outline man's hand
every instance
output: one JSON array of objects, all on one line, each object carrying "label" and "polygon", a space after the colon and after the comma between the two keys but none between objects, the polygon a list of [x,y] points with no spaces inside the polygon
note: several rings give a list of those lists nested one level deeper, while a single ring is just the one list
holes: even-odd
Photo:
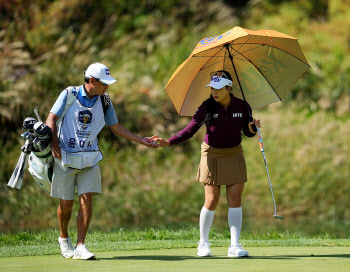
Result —
[{"label": "man's hand", "polygon": [[54,148],[52,144],[51,146],[52,152],[53,157],[55,158],[62,159],[61,150],[59,147]]},{"label": "man's hand", "polygon": [[144,138],[143,138],[141,143],[146,146],[151,147],[153,147],[153,142],[151,138],[150,137],[146,137]]},{"label": "man's hand", "polygon": [[59,118],[58,116],[53,113],[50,112],[46,121],[46,124],[51,128],[52,132],[51,145],[52,153],[54,158],[62,159],[61,150],[58,143],[57,130],[56,123]]}]

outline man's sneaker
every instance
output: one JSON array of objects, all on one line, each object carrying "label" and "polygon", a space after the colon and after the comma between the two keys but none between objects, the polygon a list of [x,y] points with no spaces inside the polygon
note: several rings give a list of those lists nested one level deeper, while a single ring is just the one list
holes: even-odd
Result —
[{"label": "man's sneaker", "polygon": [[60,246],[61,250],[61,255],[65,258],[72,258],[74,253],[74,249],[72,245],[70,237],[64,239],[64,238],[59,237],[58,242]]},{"label": "man's sneaker", "polygon": [[74,254],[73,259],[76,260],[95,260],[96,258],[95,254],[90,252],[86,247],[85,244],[80,244],[79,246],[74,248]]},{"label": "man's sneaker", "polygon": [[211,257],[212,255],[211,256],[210,244],[207,242],[199,242],[198,247],[198,249],[197,256],[202,257]]},{"label": "man's sneaker", "polygon": [[233,246],[230,245],[228,251],[228,257],[248,257],[249,255],[247,251],[243,249],[243,247],[239,244],[237,244]]}]

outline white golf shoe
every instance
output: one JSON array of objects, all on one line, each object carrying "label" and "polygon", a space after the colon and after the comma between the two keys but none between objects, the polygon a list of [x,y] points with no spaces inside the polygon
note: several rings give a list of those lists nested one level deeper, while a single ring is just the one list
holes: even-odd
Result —
[{"label": "white golf shoe", "polygon": [[86,247],[85,244],[80,244],[79,246],[74,248],[74,253],[73,260],[95,260],[96,258],[95,254],[90,252]]},{"label": "white golf shoe", "polygon": [[249,255],[247,251],[243,249],[243,247],[239,244],[237,244],[233,246],[230,245],[228,251],[228,257],[248,257]]},{"label": "white golf shoe", "polygon": [[199,242],[198,245],[198,249],[197,256],[202,257],[210,257],[212,256],[210,248],[210,244],[207,242]]},{"label": "white golf shoe", "polygon": [[60,246],[61,250],[61,255],[65,258],[72,258],[74,254],[74,249],[72,245],[70,237],[64,239],[64,238],[59,237],[58,242]]}]

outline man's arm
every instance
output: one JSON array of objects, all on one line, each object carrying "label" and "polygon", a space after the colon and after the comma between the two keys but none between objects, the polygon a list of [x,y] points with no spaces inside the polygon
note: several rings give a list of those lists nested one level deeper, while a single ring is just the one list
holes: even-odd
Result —
[{"label": "man's arm", "polygon": [[127,139],[144,145],[149,147],[152,146],[152,140],[149,138],[144,138],[137,135],[136,135],[128,130],[118,123],[117,124],[111,125],[109,126],[113,134],[120,136]]},{"label": "man's arm", "polygon": [[57,133],[58,135],[56,123],[59,118],[57,115],[51,112],[50,112],[47,118],[46,123],[52,130],[51,146],[52,152],[52,153],[55,158],[62,159],[60,147],[59,148]]}]

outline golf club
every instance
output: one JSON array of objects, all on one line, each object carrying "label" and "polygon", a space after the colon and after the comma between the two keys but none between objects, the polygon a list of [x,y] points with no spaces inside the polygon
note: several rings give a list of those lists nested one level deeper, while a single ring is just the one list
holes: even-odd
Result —
[{"label": "golf club", "polygon": [[273,218],[280,219],[280,220],[284,220],[285,218],[282,216],[276,214],[276,206],[273,191],[270,179],[269,173],[265,156],[263,143],[260,130],[261,129],[257,128],[258,137],[260,149],[263,155],[264,160],[267,174],[270,187],[273,200],[274,208],[275,212],[273,216]]},{"label": "golf club", "polygon": [[19,160],[11,177],[10,180],[7,185],[12,188],[14,188],[21,189],[22,183],[24,177],[24,173],[27,165],[28,155],[24,152],[22,150]]},{"label": "golf club", "polygon": [[39,122],[42,122],[42,119],[41,119],[37,109],[34,109],[34,112]]},{"label": "golf club", "polygon": [[31,133],[35,132],[33,130],[33,128],[34,124],[38,122],[37,121],[35,118],[31,117],[27,117],[23,122],[22,130],[26,130],[30,132]]},{"label": "golf club", "polygon": [[21,189],[22,183],[24,177],[24,173],[26,169],[28,158],[28,156],[33,149],[33,143],[34,137],[32,133],[29,131],[33,131],[33,118],[29,117],[31,118],[26,118],[24,124],[24,129],[29,129],[25,133],[21,134],[21,137],[25,139],[25,143],[21,148],[22,151],[20,157],[13,173],[7,185],[12,188],[14,188]]},{"label": "golf club", "polygon": [[18,171],[17,181],[16,184],[15,182],[16,186],[15,188],[19,190],[21,189],[22,183],[24,178],[24,174],[26,169],[28,159],[28,155],[26,153],[22,152],[23,157],[22,162]]},{"label": "golf club", "polygon": [[22,167],[23,161],[23,152],[22,152],[19,159],[17,164],[9,181],[7,185],[8,186],[12,188],[16,188],[18,180],[20,176],[19,173],[21,168],[24,168]]}]

